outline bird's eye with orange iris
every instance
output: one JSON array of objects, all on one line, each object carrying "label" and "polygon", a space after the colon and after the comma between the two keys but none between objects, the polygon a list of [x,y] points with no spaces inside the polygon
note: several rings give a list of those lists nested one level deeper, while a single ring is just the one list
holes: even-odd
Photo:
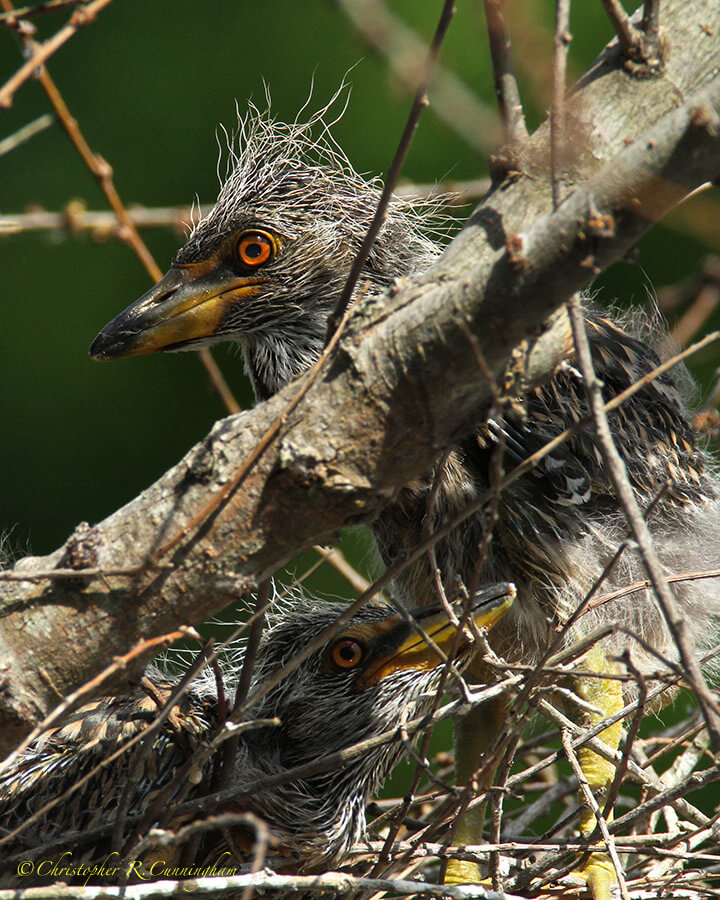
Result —
[{"label": "bird's eye with orange iris", "polygon": [[364,647],[356,640],[349,638],[342,638],[333,645],[331,655],[333,663],[338,667],[344,669],[349,669],[355,667],[362,661],[364,654]]},{"label": "bird's eye with orange iris", "polygon": [[261,232],[244,232],[238,240],[236,246],[237,259],[245,266],[251,268],[259,267],[270,260],[274,254],[274,243],[269,236]]}]

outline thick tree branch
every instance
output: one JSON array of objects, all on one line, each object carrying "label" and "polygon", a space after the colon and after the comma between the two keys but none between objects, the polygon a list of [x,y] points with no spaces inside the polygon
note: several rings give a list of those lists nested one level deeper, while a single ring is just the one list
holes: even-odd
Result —
[{"label": "thick tree branch", "polygon": [[372,520],[403,484],[429,468],[437,454],[482,415],[492,401],[492,386],[478,370],[477,346],[500,384],[509,366],[518,390],[547,376],[569,348],[567,318],[557,314],[546,331],[538,327],[601,268],[625,254],[641,234],[688,193],[720,173],[720,77],[716,76],[720,46],[698,23],[720,32],[720,9],[694,11],[682,0],[664,6],[666,30],[675,29],[664,76],[637,81],[621,70],[618,50],[610,48],[567,101],[566,122],[580,151],[574,171],[565,177],[564,202],[552,213],[547,127],[530,139],[521,172],[495,189],[430,273],[354,310],[341,345],[296,407],[285,418],[274,441],[224,501],[202,522],[197,518],[232,478],[303,382],[295,383],[257,409],[225,419],[171,471],[122,509],[47,557],[21,560],[13,574],[85,567],[114,571],[138,568],[138,573],[26,582],[0,581],[0,659],[0,720],[8,746],[61,698],[138,641],[208,617],[309,545],[327,540],[347,523]]}]

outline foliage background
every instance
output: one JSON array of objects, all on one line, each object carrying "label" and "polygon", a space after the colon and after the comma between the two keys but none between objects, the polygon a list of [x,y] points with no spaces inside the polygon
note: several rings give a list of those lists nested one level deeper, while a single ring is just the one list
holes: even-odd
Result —
[{"label": "foliage background", "polygon": [[[315,103],[325,103],[351,68],[352,95],[347,112],[333,131],[358,170],[380,174],[388,167],[409,108],[409,98],[383,58],[371,51],[338,5],[322,0],[276,0],[271,4],[238,3],[231,0],[117,0],[51,58],[48,67],[92,147],[113,166],[117,188],[125,203],[162,206],[212,202],[218,190],[216,126],[232,126],[250,97],[261,106],[269,84],[274,114],[283,119],[295,117],[313,82]],[[79,521],[97,521],[134,496],[180,457],[224,412],[193,354],[164,355],[99,364],[88,359],[87,348],[100,327],[149,287],[147,275],[130,249],[119,241],[66,234],[3,234],[0,229],[0,526],[11,554],[46,553],[60,544]],[[60,127],[56,124],[0,159],[0,214],[10,217],[34,204],[55,211],[80,198],[91,209],[105,209],[104,197]],[[641,246],[635,260],[617,265],[597,283],[601,298],[644,303],[648,292],[692,273],[705,253],[720,251],[720,225],[700,202],[654,230]],[[531,128],[544,118],[549,101],[554,2],[508,3],[523,93]],[[436,118],[431,97],[404,171],[407,178],[424,183],[486,176],[488,162]],[[481,4],[462,3],[451,28],[440,58],[491,106],[494,99]],[[571,73],[582,73],[612,34],[600,1],[577,5],[572,23]],[[0,139],[50,109],[39,85],[29,81],[1,116]],[[388,6],[427,39],[432,34],[441,4],[396,0]],[[234,349],[221,347],[214,353],[242,404],[250,404],[251,396]],[[183,238],[168,228],[142,233],[161,266],[166,267]],[[0,28],[0,81],[5,81],[19,65],[19,43],[9,29]],[[54,32],[68,17],[64,12],[35,19],[40,40]],[[708,386],[716,364],[707,356],[698,370]],[[330,572],[315,588],[338,591],[341,584]],[[370,557],[366,549],[352,551],[362,567]]]}]

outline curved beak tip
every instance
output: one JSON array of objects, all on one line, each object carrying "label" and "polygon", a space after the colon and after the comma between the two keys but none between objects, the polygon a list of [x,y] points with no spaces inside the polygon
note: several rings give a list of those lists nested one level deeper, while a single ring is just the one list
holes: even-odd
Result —
[{"label": "curved beak tip", "polygon": [[104,347],[103,336],[101,332],[93,341],[89,349],[89,354],[92,359],[96,361],[101,361],[108,358],[105,352]]},{"label": "curved beak tip", "polygon": [[89,349],[89,354],[92,359],[96,361],[102,361],[111,359],[115,357],[123,355],[123,342],[118,334],[108,334],[103,330],[94,339]]}]

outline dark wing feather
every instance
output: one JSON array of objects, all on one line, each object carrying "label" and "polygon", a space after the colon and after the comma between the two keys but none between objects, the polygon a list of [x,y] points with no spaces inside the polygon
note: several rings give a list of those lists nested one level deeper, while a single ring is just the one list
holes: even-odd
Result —
[{"label": "dark wing feather", "polygon": [[[216,717],[214,700],[187,693],[152,738],[151,753],[140,753],[141,742],[111,761],[109,757],[135,736],[142,734],[158,713],[157,701],[140,690],[130,696],[104,698],[80,708],[61,726],[46,733],[18,758],[12,767],[0,776],[0,822],[4,836],[23,825],[36,813],[38,817],[3,848],[3,856],[56,839],[67,833],[87,832],[110,823],[128,782],[132,785],[128,815],[146,814],[154,800],[211,730]],[[169,697],[173,683],[157,681],[154,692],[161,703]],[[44,813],[39,812],[51,801],[56,800],[77,785],[70,795]],[[93,857],[99,847],[86,845],[84,856]],[[90,775],[105,760],[108,764]]]},{"label": "dark wing feather", "polygon": [[[702,462],[694,447],[694,438],[680,394],[672,379],[666,373],[648,383],[609,416],[610,426],[634,487],[641,497],[649,500],[666,481],[670,484],[670,498],[678,502],[696,500],[708,490],[701,482]],[[507,459],[517,464],[539,450],[550,440],[589,415],[582,376],[571,363],[564,363],[550,381],[529,395],[523,416],[514,410],[482,428],[479,435],[481,450],[486,451],[488,443],[503,440]],[[602,503],[614,493],[595,440],[594,429],[590,423],[542,459],[533,471],[534,480],[524,479],[516,490],[562,506],[582,506]],[[657,355],[647,345],[627,334],[606,318],[590,312],[587,317],[587,327],[596,373],[604,385],[604,396],[609,399],[621,393],[660,364]]]}]

